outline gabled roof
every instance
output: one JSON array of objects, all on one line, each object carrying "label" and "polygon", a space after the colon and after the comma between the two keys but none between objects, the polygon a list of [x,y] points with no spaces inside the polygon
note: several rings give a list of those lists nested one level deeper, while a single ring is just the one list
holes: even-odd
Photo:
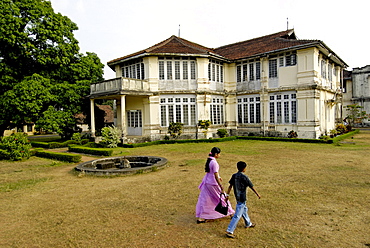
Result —
[{"label": "gabled roof", "polygon": [[173,35],[169,38],[155,45],[148,48],[132,54],[119,58],[109,61],[108,64],[113,64],[116,62],[123,60],[127,58],[133,57],[146,54],[207,54],[213,50],[179,37]]},{"label": "gabled roof", "polygon": [[157,55],[174,54],[211,55],[220,57],[230,61],[248,58],[290,49],[295,49],[316,46],[326,50],[337,58],[337,62],[346,66],[346,63],[342,60],[321,41],[319,40],[298,40],[293,29],[289,29],[284,31],[252,39],[231,44],[215,48],[210,48],[194,43],[182,38],[173,35],[169,38],[153,46],[135,53],[109,61],[108,64],[114,71],[114,65],[126,59],[153,54]]},{"label": "gabled roof", "polygon": [[214,49],[215,53],[216,53],[231,60],[235,60],[245,58],[262,54],[270,52],[284,49],[291,48],[298,46],[317,43],[319,41],[311,40],[298,40],[296,37],[293,29],[288,30],[248,40],[224,46]]}]

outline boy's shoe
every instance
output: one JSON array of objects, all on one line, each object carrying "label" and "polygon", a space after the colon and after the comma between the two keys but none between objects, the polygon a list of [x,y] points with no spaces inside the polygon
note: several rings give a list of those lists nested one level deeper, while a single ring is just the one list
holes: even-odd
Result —
[{"label": "boy's shoe", "polygon": [[244,227],[247,228],[253,228],[257,225],[254,223],[249,224],[251,225]]},{"label": "boy's shoe", "polygon": [[226,235],[228,238],[235,238],[235,235],[232,233],[227,232]]}]

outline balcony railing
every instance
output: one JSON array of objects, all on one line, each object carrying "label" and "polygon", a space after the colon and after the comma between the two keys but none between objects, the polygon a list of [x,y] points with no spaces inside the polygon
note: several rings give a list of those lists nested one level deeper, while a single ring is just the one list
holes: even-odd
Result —
[{"label": "balcony railing", "polygon": [[136,79],[129,78],[125,78],[121,77],[122,78],[117,78],[103,81],[101,82],[95,83],[90,85],[90,94],[94,94],[107,92],[118,91],[149,91],[149,85],[148,81]]}]

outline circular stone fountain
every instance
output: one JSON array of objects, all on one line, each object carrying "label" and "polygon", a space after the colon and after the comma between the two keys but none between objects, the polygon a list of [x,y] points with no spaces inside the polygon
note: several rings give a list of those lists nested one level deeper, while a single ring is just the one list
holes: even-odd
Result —
[{"label": "circular stone fountain", "polygon": [[83,172],[87,174],[102,175],[110,175],[131,174],[140,173],[148,171],[154,171],[159,168],[164,167],[167,163],[167,159],[162,157],[150,156],[122,156],[120,157],[113,157],[98,159],[82,163],[78,165],[75,169],[77,171]]}]

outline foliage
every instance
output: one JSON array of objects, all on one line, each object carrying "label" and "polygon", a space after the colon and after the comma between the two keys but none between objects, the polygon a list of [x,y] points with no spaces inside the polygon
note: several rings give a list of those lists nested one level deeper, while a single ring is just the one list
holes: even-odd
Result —
[{"label": "foliage", "polygon": [[168,134],[169,132],[170,136],[176,139],[178,137],[182,134],[183,125],[184,125],[183,123],[175,122],[171,122],[169,125],[168,130]]},{"label": "foliage", "polygon": [[44,129],[45,131],[54,132],[58,133],[62,138],[63,139],[67,139],[71,138],[71,137],[75,130],[74,130],[76,122],[75,123],[75,119],[72,114],[72,113],[66,110],[56,110],[54,107],[50,106],[49,107],[36,122],[36,127]]},{"label": "foliage", "polygon": [[227,130],[225,129],[218,129],[217,131],[217,135],[221,138],[223,138],[227,136],[228,134]]},{"label": "foliage", "polygon": [[348,132],[346,125],[342,124],[337,124],[335,129],[337,132],[338,135],[343,134]]},{"label": "foliage", "polygon": [[82,138],[82,137],[81,133],[77,133],[79,132],[73,134],[71,139],[75,141],[79,144],[81,144]]},{"label": "foliage", "polygon": [[293,130],[291,130],[288,134],[288,138],[297,138],[298,136],[298,134]]},{"label": "foliage", "polygon": [[351,137],[356,134],[359,133],[359,129],[355,129],[357,130],[352,131],[336,137],[332,139],[333,143],[338,144],[338,142]]},{"label": "foliage", "polygon": [[198,123],[198,127],[202,129],[208,130],[209,126],[211,125],[211,121],[209,120],[199,120]]},{"label": "foliage", "polygon": [[[67,132],[62,136],[67,137],[71,135],[70,131],[75,129],[76,124],[75,115],[82,112],[89,114],[87,110],[88,100],[83,98],[89,93],[89,84],[102,80],[104,66],[96,54],[87,52],[86,55],[79,53],[79,46],[73,32],[77,30],[77,25],[67,17],[55,12],[51,6],[50,1],[42,0],[16,1],[4,0],[0,2],[0,59],[0,110],[0,136],[4,130],[13,127],[20,127],[27,123],[35,123],[41,118],[45,119],[38,123],[39,128],[44,128],[56,132]],[[63,126],[59,127],[60,122],[55,120],[61,116],[57,114],[46,117],[50,113],[49,106],[56,111],[63,111],[63,118],[71,119]]]},{"label": "foliage", "polygon": [[77,163],[81,161],[81,158],[82,156],[78,154],[65,153],[61,153],[46,151],[37,151],[35,155],[35,156],[40,157],[62,161],[74,163]]},{"label": "foliage", "polygon": [[79,142],[78,142],[74,140],[66,140],[68,141],[60,142],[46,142],[32,141],[31,143],[32,147],[38,147],[48,149],[53,149],[58,148],[67,147],[72,144],[77,144],[86,143],[89,141],[87,140],[82,140]]},{"label": "foliage", "polygon": [[110,127],[106,127],[102,128],[102,142],[100,142],[106,146],[106,147],[113,148],[117,147],[121,140],[121,136],[122,134],[121,130],[114,126],[108,126]]},{"label": "foliage", "polygon": [[348,114],[345,120],[347,120],[349,125],[352,126],[359,125],[357,124],[362,124],[365,119],[370,119],[370,114],[367,114],[366,111],[361,110],[364,108],[362,106],[355,104],[351,104],[353,105],[347,105],[346,108],[347,112],[348,110]]},{"label": "foliage", "polygon": [[68,151],[70,152],[74,152],[88,154],[96,155],[101,156],[112,156],[113,152],[113,150],[112,149],[102,148],[94,148],[79,146],[69,146]]},{"label": "foliage", "polygon": [[11,135],[6,137],[3,137],[0,142],[0,147],[3,151],[2,150],[1,156],[3,159],[16,161],[18,160],[27,159],[30,157],[30,153],[31,145],[28,140],[27,135],[28,134],[20,133],[15,133]]},{"label": "foliage", "polygon": [[336,136],[337,134],[338,136],[338,131],[336,129],[332,129],[328,132],[330,133],[330,137],[332,137],[332,138]]}]

